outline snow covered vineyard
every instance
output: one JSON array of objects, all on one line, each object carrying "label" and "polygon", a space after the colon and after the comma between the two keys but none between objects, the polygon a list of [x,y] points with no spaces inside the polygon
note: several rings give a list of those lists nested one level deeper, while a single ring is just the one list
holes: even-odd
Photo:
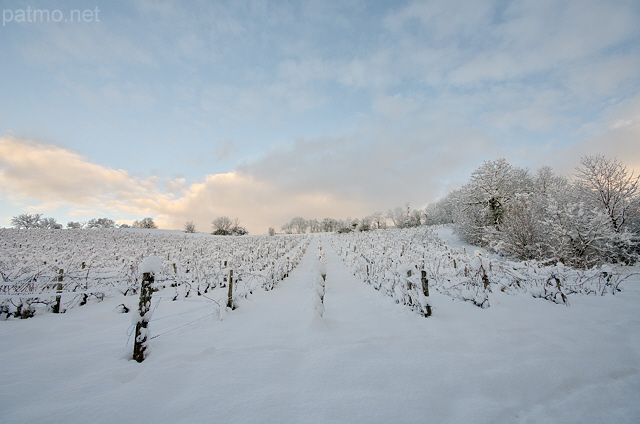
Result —
[{"label": "snow covered vineyard", "polygon": [[158,288],[173,287],[173,298],[205,295],[211,290],[224,285],[230,269],[235,272],[238,297],[243,297],[257,288],[270,289],[288,275],[302,255],[308,240],[307,236],[278,237],[256,236],[240,238],[230,238],[182,234],[178,232],[103,230],[27,230],[0,229],[0,273],[3,281],[0,287],[0,315],[24,317],[49,310],[59,305],[61,311],[108,297],[137,294],[140,284],[139,265],[146,256],[153,255],[163,258],[163,267],[155,278]]},{"label": "snow covered vineyard", "polygon": [[[0,359],[4,364],[0,386],[0,422],[83,422],[368,423],[539,423],[640,423],[640,278],[630,270],[605,268],[585,271],[533,263],[513,263],[468,249],[451,247],[425,228],[339,235],[226,237],[155,232],[103,231],[0,231],[0,256],[3,285]],[[137,304],[142,260],[151,254],[163,258],[152,299],[148,358],[140,364],[132,360],[132,316]],[[229,270],[239,282],[232,296],[236,310],[225,308]],[[16,319],[27,311],[32,319]],[[58,302],[62,313],[51,313]]]},{"label": "snow covered vineyard", "polygon": [[423,285],[427,284],[438,292],[455,299],[468,301],[482,308],[490,307],[490,295],[497,291],[508,293],[530,293],[533,297],[546,299],[558,303],[568,304],[570,295],[579,294],[605,295],[619,293],[622,282],[631,276],[631,271],[622,269],[615,272],[609,265],[586,270],[571,269],[559,263],[552,266],[546,266],[535,261],[515,262],[488,256],[479,250],[469,251],[465,248],[451,248],[428,227],[419,228],[354,233],[338,235],[332,238],[334,245],[348,265],[359,278],[404,304],[411,306],[424,314],[429,300],[423,295]]}]

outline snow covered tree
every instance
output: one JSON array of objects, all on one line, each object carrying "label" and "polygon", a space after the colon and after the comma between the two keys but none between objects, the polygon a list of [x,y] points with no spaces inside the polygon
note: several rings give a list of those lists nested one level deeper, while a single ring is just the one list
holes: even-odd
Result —
[{"label": "snow covered tree", "polygon": [[[531,189],[525,192],[516,193],[512,200],[506,206],[499,227],[487,227],[485,238],[491,248],[498,251],[522,260],[533,259],[542,260],[549,258],[549,239],[559,235],[550,233],[549,228],[543,225],[551,213],[548,209],[549,203],[559,204],[567,201],[571,188],[566,178],[557,175],[548,167],[543,167],[538,170],[533,178]],[[527,178],[527,184],[531,181]]]},{"label": "snow covered tree", "polygon": [[546,241],[547,252],[546,257],[552,262],[560,262],[569,265],[586,268],[606,262],[618,261],[614,258],[618,255],[618,246],[625,243],[624,237],[614,231],[610,225],[607,215],[600,210],[596,209],[581,201],[575,191],[570,198],[560,200],[552,199],[546,209],[547,216],[543,221],[545,232],[547,236]]},{"label": "snow covered tree", "polygon": [[291,220],[291,224],[295,233],[300,234],[304,234],[309,226],[309,221],[301,217],[295,217]]},{"label": "snow covered tree", "polygon": [[461,188],[452,192],[448,197],[454,207],[453,211],[454,229],[456,233],[463,240],[471,244],[481,246],[486,244],[485,238],[487,220],[482,206],[470,200],[472,197],[470,186],[467,184]]},{"label": "snow covered tree", "polygon": [[508,205],[517,195],[531,192],[532,182],[527,170],[511,166],[504,158],[493,161],[486,161],[472,173],[471,181],[454,193],[450,200],[454,205],[454,220],[456,224],[456,231],[464,240],[474,244],[486,245],[487,241],[485,237],[489,228],[492,232],[498,230],[502,222]]},{"label": "snow covered tree", "polygon": [[80,222],[70,221],[67,224],[67,228],[70,229],[82,229],[84,226],[84,224]]},{"label": "snow covered tree", "polygon": [[196,231],[196,227],[193,221],[189,221],[185,223],[184,227],[184,231],[187,233],[195,233]]},{"label": "snow covered tree", "polygon": [[233,220],[225,216],[216,218],[212,222],[212,234],[217,235],[244,235],[248,234],[247,229],[239,225],[239,221],[237,218],[233,219]]},{"label": "snow covered tree", "polygon": [[248,230],[244,227],[239,225],[235,225],[232,229],[231,231],[231,235],[240,236],[246,235],[249,234]]},{"label": "snow covered tree", "polygon": [[407,222],[406,222],[408,227],[416,227],[422,225],[424,220],[424,212],[421,211],[417,209],[413,209],[409,211]]},{"label": "snow covered tree", "polygon": [[500,224],[504,215],[506,206],[514,198],[517,193],[527,193],[531,183],[527,170],[512,167],[506,160],[502,158],[494,161],[486,161],[477,169],[472,174],[470,184],[470,190],[468,191],[470,204],[475,204],[481,207],[484,211],[486,218],[487,225],[498,227]]},{"label": "snow covered tree", "polygon": [[566,177],[555,174],[549,166],[544,166],[536,171],[533,182],[533,190],[540,195],[547,197],[552,196],[556,196],[560,193],[566,191],[570,184]]},{"label": "snow covered tree", "polygon": [[387,222],[385,217],[383,213],[381,212],[375,212],[370,216],[372,224],[373,229],[380,229],[387,228]]},{"label": "snow covered tree", "polygon": [[50,229],[62,229],[63,227],[62,225],[57,222],[54,218],[49,217],[47,218],[42,218],[39,223],[39,228]]},{"label": "snow covered tree", "polygon": [[640,208],[640,176],[630,171],[619,161],[609,159],[601,156],[586,156],[581,159],[581,165],[577,168],[576,177],[577,186],[586,201],[590,201],[604,212],[610,220],[612,228],[617,232],[625,231],[629,219],[634,220]]},{"label": "snow covered tree", "polygon": [[406,228],[415,227],[421,225],[423,220],[423,213],[417,210],[412,209],[409,203],[407,203],[402,207],[397,207],[388,211],[387,216],[392,222],[396,228]]},{"label": "snow covered tree", "polygon": [[359,231],[368,231],[372,229],[373,224],[373,220],[371,216],[367,216],[363,218],[362,218],[359,223],[357,229]]},{"label": "snow covered tree", "polygon": [[387,218],[390,219],[394,227],[399,228],[404,228],[406,216],[405,208],[398,206],[397,208],[391,209],[387,212]]},{"label": "snow covered tree", "polygon": [[545,243],[544,230],[541,219],[544,215],[543,204],[538,202],[539,198],[532,194],[519,194],[506,206],[500,229],[493,227],[487,227],[485,237],[492,249],[523,260],[530,259],[541,259],[545,253]]},{"label": "snow covered tree", "polygon": [[107,218],[99,218],[95,219],[96,218],[89,220],[86,225],[87,228],[115,228],[115,221],[111,219]]},{"label": "snow covered tree", "polygon": [[312,233],[317,233],[322,231],[322,226],[320,222],[316,219],[309,219],[308,222],[309,228],[309,232]]},{"label": "snow covered tree", "polygon": [[358,224],[357,220],[350,217],[346,218],[347,219],[337,221],[337,225],[336,232],[341,233],[348,233],[354,231]]},{"label": "snow covered tree", "polygon": [[321,224],[322,231],[327,232],[333,232],[337,230],[338,228],[338,222],[336,219],[330,218],[324,218]]},{"label": "snow covered tree", "polygon": [[42,218],[42,214],[36,213],[38,214],[28,214],[24,213],[26,214],[21,214],[12,218],[11,221],[11,226],[18,229],[23,229],[40,228],[40,222]]},{"label": "snow covered tree", "polygon": [[133,228],[152,229],[156,229],[158,228],[154,221],[151,217],[146,217],[139,221],[137,220],[132,223]]},{"label": "snow covered tree", "polygon": [[[574,182],[557,175],[548,167],[542,167],[532,177],[527,170],[513,167],[503,159],[484,163],[473,172],[470,182],[450,194],[439,203],[453,218],[455,231],[464,240],[472,244],[489,247],[501,253],[520,259],[534,259],[549,263],[559,262],[584,268],[607,262],[633,263],[638,246],[638,233],[632,232],[640,226],[639,179],[627,170],[620,162],[608,160],[601,156],[583,158]],[[438,222],[434,219],[436,207],[430,207],[427,213],[429,222]]]},{"label": "snow covered tree", "polygon": [[427,225],[436,225],[449,224],[453,223],[453,210],[451,200],[451,198],[447,197],[439,201],[426,206],[424,213],[424,223]]},{"label": "snow covered tree", "polygon": [[286,234],[293,234],[293,227],[290,221],[289,223],[283,224],[281,228],[282,231]]},{"label": "snow covered tree", "polygon": [[230,235],[231,231],[234,226],[234,221],[228,217],[224,216],[216,218],[212,221],[212,233],[215,235]]},{"label": "snow covered tree", "polygon": [[21,214],[12,218],[11,223],[12,227],[20,229],[30,229],[34,228],[55,229],[61,229],[64,227],[53,218],[49,217],[43,219],[42,214]]}]

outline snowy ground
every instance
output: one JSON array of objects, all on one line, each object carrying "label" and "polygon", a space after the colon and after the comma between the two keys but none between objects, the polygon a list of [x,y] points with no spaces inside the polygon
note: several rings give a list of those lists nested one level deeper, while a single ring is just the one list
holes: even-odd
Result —
[{"label": "snowy ground", "polygon": [[[123,297],[79,308],[60,315],[46,314],[29,319],[0,322],[0,364],[0,422],[131,423],[428,423],[639,423],[640,419],[640,283],[638,279],[623,284],[624,292],[612,297],[574,296],[570,308],[526,296],[493,295],[490,309],[483,310],[467,303],[433,295],[434,316],[427,320],[354,278],[329,246],[326,236],[316,236],[298,268],[273,291],[256,293],[220,319],[212,301],[199,297],[172,302],[160,293],[153,295],[160,301],[150,325],[151,334],[161,335],[151,341],[151,354],[141,365],[130,360],[132,346],[126,342],[132,315],[115,312]],[[313,279],[317,263],[318,242],[325,246],[327,274],[324,317],[320,318],[313,307]],[[138,300],[129,296],[124,303],[133,308]]]}]

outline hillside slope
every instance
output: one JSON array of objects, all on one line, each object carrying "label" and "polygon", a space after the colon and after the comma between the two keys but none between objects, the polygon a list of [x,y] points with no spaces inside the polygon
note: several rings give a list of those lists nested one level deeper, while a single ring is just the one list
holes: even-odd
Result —
[{"label": "hillside slope", "polygon": [[[46,314],[27,320],[12,320],[0,323],[0,361],[4,364],[0,381],[0,421],[9,423],[48,422],[84,423],[89,422],[357,423],[422,423],[426,422],[477,423],[602,423],[635,423],[640,421],[640,289],[637,279],[626,283],[624,292],[613,297],[576,296],[568,307],[525,296],[493,295],[491,308],[484,310],[469,304],[433,294],[434,316],[426,319],[356,279],[331,248],[327,235],[315,236],[299,266],[271,292],[256,292],[220,317],[212,301],[201,298],[188,298],[173,302],[161,292],[155,295],[156,310],[150,328],[153,338],[149,357],[141,364],[129,360],[131,345],[126,333],[132,318],[115,310],[122,298],[74,309],[63,315]],[[314,308],[314,282],[318,272],[318,244],[325,251],[326,287],[323,318]],[[138,300],[130,296],[126,303],[133,307]]]}]

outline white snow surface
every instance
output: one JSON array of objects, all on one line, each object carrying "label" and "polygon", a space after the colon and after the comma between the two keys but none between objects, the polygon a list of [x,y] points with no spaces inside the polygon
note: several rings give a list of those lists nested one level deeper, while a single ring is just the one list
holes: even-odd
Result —
[{"label": "white snow surface", "polygon": [[145,258],[140,264],[138,269],[140,273],[153,273],[151,274],[159,273],[162,268],[162,258],[153,255]]},{"label": "white snow surface", "polygon": [[[569,307],[524,295],[491,294],[491,308],[484,309],[432,293],[433,317],[424,318],[356,279],[339,259],[324,236],[315,236],[299,266],[271,292],[258,291],[237,303],[238,310],[217,312],[215,303],[200,296],[171,302],[171,294],[153,293],[154,320],[149,323],[149,356],[142,364],[131,360],[130,316],[116,312],[123,301],[133,312],[138,297],[115,298],[70,310],[64,314],[42,314],[30,319],[0,322],[0,361],[3,365],[0,380],[0,423],[62,422],[67,423],[443,423],[640,423],[640,282],[637,277],[624,283],[624,291],[614,296],[574,296]],[[323,318],[309,304],[318,267],[318,242],[324,246],[326,278]]]}]

